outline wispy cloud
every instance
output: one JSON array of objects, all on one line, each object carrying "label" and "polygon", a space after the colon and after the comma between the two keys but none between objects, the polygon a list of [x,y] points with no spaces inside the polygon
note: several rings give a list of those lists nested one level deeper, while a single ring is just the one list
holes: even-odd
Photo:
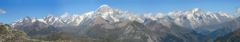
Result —
[{"label": "wispy cloud", "polygon": [[5,14],[7,12],[5,10],[1,9],[0,10],[0,14]]}]

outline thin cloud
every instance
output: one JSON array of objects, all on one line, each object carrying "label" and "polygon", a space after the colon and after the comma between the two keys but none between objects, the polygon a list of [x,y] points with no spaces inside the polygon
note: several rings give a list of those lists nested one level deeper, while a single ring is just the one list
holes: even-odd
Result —
[{"label": "thin cloud", "polygon": [[0,14],[5,14],[7,12],[5,10],[1,9],[0,10]]}]

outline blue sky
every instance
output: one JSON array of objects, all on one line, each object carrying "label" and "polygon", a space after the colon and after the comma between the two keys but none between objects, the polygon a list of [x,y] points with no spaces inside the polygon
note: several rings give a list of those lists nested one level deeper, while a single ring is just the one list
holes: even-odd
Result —
[{"label": "blue sky", "polygon": [[0,22],[9,23],[11,23],[17,20],[27,16],[39,18],[42,18],[50,14],[56,16],[62,15],[65,12],[73,13],[75,14],[79,14],[91,11],[93,11],[97,8],[103,4],[106,4],[114,8],[116,8],[127,11],[138,13],[147,13],[151,12],[155,13],[160,12],[166,13],[171,11],[180,10],[189,10],[193,8],[199,8],[203,10],[210,11],[221,11],[229,13],[234,13],[237,7],[240,7],[240,0],[0,0],[0,9],[1,9],[7,12],[3,14],[0,14]]}]

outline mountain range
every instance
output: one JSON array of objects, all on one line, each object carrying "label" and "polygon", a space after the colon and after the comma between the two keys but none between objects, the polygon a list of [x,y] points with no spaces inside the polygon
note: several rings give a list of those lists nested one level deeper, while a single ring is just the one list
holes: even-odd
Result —
[{"label": "mountain range", "polygon": [[68,13],[63,14],[65,15],[59,16],[54,16],[50,15],[43,18],[26,17],[17,21],[16,22],[11,24],[10,26],[14,29],[20,30],[24,32],[33,39],[37,39],[49,41],[62,40],[68,40],[74,42],[80,42],[78,41],[87,42],[214,42],[219,39],[219,38],[228,34],[235,31],[240,28],[239,26],[240,24],[240,17],[236,16],[233,16],[223,12],[205,12],[198,8],[195,8],[191,10],[181,11],[177,11],[166,13],[150,14],[146,14],[142,15],[126,11],[123,11],[119,9],[109,7],[108,5],[103,5],[96,9],[98,10],[88,12],[84,14],[78,15],[71,15]]}]

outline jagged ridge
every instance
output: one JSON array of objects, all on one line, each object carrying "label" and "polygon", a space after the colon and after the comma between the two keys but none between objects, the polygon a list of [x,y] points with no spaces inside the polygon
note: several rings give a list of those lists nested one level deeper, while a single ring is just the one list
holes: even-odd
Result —
[{"label": "jagged ridge", "polygon": [[[28,33],[28,35],[35,35],[28,32],[32,32],[32,30],[38,30],[38,29],[42,30],[55,31],[53,32],[46,32],[49,33],[57,33],[61,32],[60,34],[66,35],[67,34],[73,34],[69,37],[75,37],[74,35],[82,35],[77,37],[86,37],[90,39],[91,42],[94,38],[97,42],[103,40],[98,38],[106,38],[104,37],[100,37],[108,34],[111,35],[115,33],[119,33],[119,36],[123,36],[123,38],[126,37],[125,39],[118,40],[122,37],[115,37],[115,39],[113,40],[120,41],[127,41],[131,42],[132,39],[134,40],[136,38],[126,39],[132,36],[127,36],[132,35],[133,37],[138,36],[142,36],[147,38],[141,38],[136,41],[141,40],[146,40],[149,42],[154,42],[163,41],[168,42],[167,37],[171,37],[169,38],[168,39],[173,39],[173,41],[172,42],[176,41],[189,42],[203,42],[208,41],[205,39],[200,37],[202,36],[208,38],[208,37],[211,33],[224,28],[216,27],[212,28],[211,25],[220,25],[226,23],[224,22],[234,21],[235,17],[232,16],[222,12],[217,13],[211,12],[205,12],[198,8],[194,8],[193,10],[187,11],[181,11],[171,12],[167,14],[146,15],[136,15],[136,14],[125,11],[120,11],[122,10],[112,8],[107,5],[104,5],[99,7],[96,11],[92,11],[84,14],[82,15],[69,15],[67,12],[65,15],[61,16],[49,16],[42,18],[44,19],[39,19],[28,17],[22,19],[11,25],[13,28],[17,29],[22,30]],[[90,35],[95,35],[96,34],[102,35],[99,37],[92,36]],[[87,38],[75,38],[73,39],[78,39],[82,40]],[[126,26],[130,24],[129,23],[134,25]],[[109,42],[108,40],[109,38],[106,39],[105,40]],[[134,32],[133,33],[128,34],[130,33],[129,32]],[[138,31],[140,32],[135,32],[133,31]],[[136,34],[141,34],[139,35],[134,35]],[[233,31],[231,30],[226,30],[229,31]],[[100,33],[95,33],[95,32],[99,32]],[[113,32],[114,33],[109,33],[109,32]],[[205,32],[209,32],[210,33],[205,33]],[[190,40],[190,39],[194,39],[195,40]],[[231,29],[235,29],[237,28],[233,28]],[[115,31],[111,31],[113,30],[117,30]],[[42,35],[46,35],[48,34],[44,34]],[[120,32],[116,32],[116,31],[119,31]],[[123,33],[127,32],[126,34]],[[189,34],[187,35],[184,34]],[[158,38],[155,37],[160,37]]]}]

